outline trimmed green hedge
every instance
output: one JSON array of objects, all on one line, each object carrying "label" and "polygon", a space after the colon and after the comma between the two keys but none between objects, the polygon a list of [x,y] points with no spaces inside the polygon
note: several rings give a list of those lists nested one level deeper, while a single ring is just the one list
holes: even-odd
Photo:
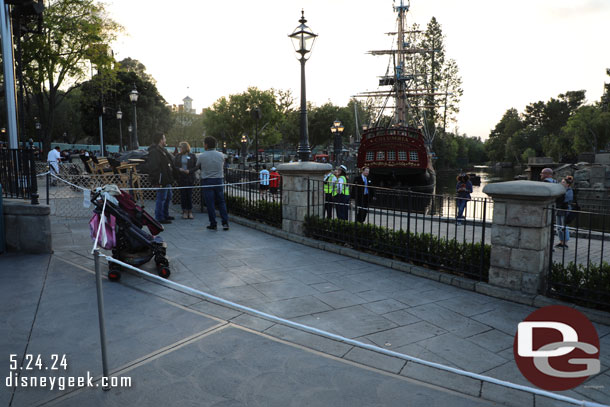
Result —
[{"label": "trimmed green hedge", "polygon": [[369,224],[357,223],[335,219],[324,219],[317,216],[307,216],[303,225],[306,236],[335,243],[345,243],[360,251],[365,251],[378,255],[419,264],[425,264],[439,270],[448,271],[454,274],[462,275],[482,281],[488,281],[488,276],[490,264],[491,246],[478,243],[459,242],[455,240],[448,240],[429,234],[416,234],[401,230],[397,231],[383,227]]},{"label": "trimmed green hedge", "polygon": [[280,203],[261,200],[253,201],[248,200],[242,197],[225,196],[225,199],[228,211],[233,214],[257,221],[263,222],[280,228],[282,224],[282,209]]},{"label": "trimmed green hedge", "polygon": [[571,262],[565,266],[559,263],[554,263],[551,269],[550,283],[552,295],[572,301],[581,302],[587,305],[601,306],[607,309],[610,307],[610,264],[603,262],[600,264],[590,264],[588,270],[585,264],[577,264]]}]

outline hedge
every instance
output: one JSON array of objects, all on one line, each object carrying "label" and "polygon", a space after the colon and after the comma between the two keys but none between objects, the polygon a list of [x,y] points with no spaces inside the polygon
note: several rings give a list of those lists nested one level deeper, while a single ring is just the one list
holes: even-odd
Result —
[{"label": "hedge", "polygon": [[440,238],[430,234],[416,234],[402,230],[394,230],[379,226],[369,224],[357,223],[336,219],[324,219],[317,216],[306,216],[303,227],[306,236],[335,243],[344,243],[360,251],[365,251],[378,255],[404,261],[427,265],[435,269],[469,277],[488,282],[488,276],[490,264],[491,246],[478,243],[462,242]]}]

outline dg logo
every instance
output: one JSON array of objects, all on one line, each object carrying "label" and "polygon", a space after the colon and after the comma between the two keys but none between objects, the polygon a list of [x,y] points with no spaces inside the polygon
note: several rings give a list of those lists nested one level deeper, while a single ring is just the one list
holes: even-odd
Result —
[{"label": "dg logo", "polygon": [[545,390],[554,391],[562,391],[576,387],[584,382],[587,378],[600,372],[600,363],[599,359],[600,351],[599,339],[595,328],[585,315],[575,309],[564,306],[547,306],[533,312],[524,321],[519,323],[513,346],[514,356],[518,367],[522,374],[533,384]]}]

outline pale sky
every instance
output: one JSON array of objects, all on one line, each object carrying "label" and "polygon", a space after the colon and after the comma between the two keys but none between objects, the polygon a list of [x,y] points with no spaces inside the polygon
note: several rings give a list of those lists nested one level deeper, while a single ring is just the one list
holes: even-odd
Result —
[{"label": "pale sky", "polygon": [[[300,67],[288,36],[298,26],[302,7],[310,27],[318,36],[310,60],[306,63],[307,99],[318,106],[330,101],[337,105],[345,106],[352,95],[377,88],[377,77],[385,74],[388,58],[366,55],[369,50],[390,49],[393,38],[384,34],[395,30],[395,16],[392,0],[235,0],[229,1],[207,0],[105,0],[111,17],[125,27],[125,33],[112,47],[118,60],[129,57],[139,60],[156,80],[159,91],[169,104],[181,104],[186,94],[194,99],[193,106],[197,111],[210,106],[220,97],[243,92],[251,85],[263,89],[291,89],[298,105],[300,98]],[[569,90],[586,90],[587,102],[599,101],[605,83],[610,81],[604,70],[610,67],[610,58],[607,27],[610,21],[610,0],[518,0],[504,1],[482,0],[412,0],[409,24],[416,22],[424,28],[434,15],[441,25],[445,37],[446,57],[456,59],[463,82],[463,94],[457,126],[460,132],[485,139],[507,109],[513,107],[522,112],[527,104],[541,100],[545,101]]]}]

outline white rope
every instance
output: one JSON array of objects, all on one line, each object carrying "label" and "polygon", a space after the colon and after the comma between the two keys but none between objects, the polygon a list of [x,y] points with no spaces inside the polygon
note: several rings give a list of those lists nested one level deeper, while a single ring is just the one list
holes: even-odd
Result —
[{"label": "white rope", "polygon": [[432,362],[415,357],[403,354],[361,342],[305,325],[288,320],[245,306],[229,301],[201,291],[172,281],[150,273],[140,269],[106,255],[100,254],[108,261],[122,266],[136,272],[170,285],[203,297],[218,303],[232,307],[257,316],[315,334],[390,356],[417,363],[449,372],[498,385],[526,392],[585,407],[609,407],[606,405],[572,398],[546,391],[505,381]]},{"label": "white rope", "polygon": [[91,254],[93,254],[97,248],[98,239],[99,237],[102,225],[105,223],[105,210],[107,199],[106,195],[105,197],[104,195],[104,201],[102,211],[100,215],[100,218],[97,231],[96,236],[93,247],[91,251]]}]

